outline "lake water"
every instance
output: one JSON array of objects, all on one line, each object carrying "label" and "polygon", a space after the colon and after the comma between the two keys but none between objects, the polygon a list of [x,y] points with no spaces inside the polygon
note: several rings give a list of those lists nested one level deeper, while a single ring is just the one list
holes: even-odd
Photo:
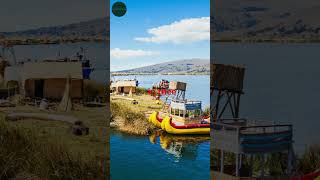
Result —
[{"label": "lake water", "polygon": [[244,64],[246,68],[244,84],[244,90],[245,94],[242,96],[240,112],[241,116],[253,119],[259,119],[278,122],[289,122],[293,124],[294,129],[295,151],[299,153],[303,152],[306,147],[311,144],[320,144],[320,118],[318,113],[320,109],[319,103],[320,101],[320,44],[254,44],[216,43],[213,49],[214,60],[219,63],[236,64]]},{"label": "lake water", "polygon": [[[111,131],[110,148],[110,160],[111,180],[125,179],[138,180],[144,179],[147,180],[160,180],[164,179],[181,180],[185,179],[204,180],[210,180],[210,151],[209,153],[210,143],[208,139],[201,142],[198,141],[194,142],[186,139],[191,137],[157,137],[154,141],[150,140],[150,137],[136,136],[129,135],[115,131]],[[200,139],[205,137],[199,137]]]}]

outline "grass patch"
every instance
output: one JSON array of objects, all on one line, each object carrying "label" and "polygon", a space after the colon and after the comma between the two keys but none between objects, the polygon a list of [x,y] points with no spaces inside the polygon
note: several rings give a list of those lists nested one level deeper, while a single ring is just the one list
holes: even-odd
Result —
[{"label": "grass patch", "polygon": [[160,110],[162,106],[157,104],[153,101],[151,96],[146,95],[142,95],[140,96],[134,96],[133,98],[137,100],[139,104],[132,105],[131,101],[122,99],[113,100],[110,102],[111,118],[111,122],[116,122],[118,125],[118,129],[125,132],[138,135],[146,135],[150,134],[155,130],[156,130],[155,126],[147,121],[147,118],[145,113],[150,110],[150,106],[156,107],[153,109],[157,111],[159,111]]},{"label": "grass patch", "polygon": [[311,145],[298,160],[298,172],[305,174],[319,170],[320,170],[320,144],[314,144],[316,145]]},{"label": "grass patch", "polygon": [[[70,131],[70,125],[62,122],[47,121],[28,119],[12,122],[8,122],[4,121],[5,113],[0,113],[0,179],[8,179],[21,174],[34,175],[40,179],[103,179],[104,175],[109,174],[109,147],[108,127],[109,122],[107,118],[105,107],[99,108],[95,108],[77,107],[74,111],[66,113],[64,112],[49,112],[47,113],[70,115],[76,117],[91,129],[88,136],[75,136]],[[8,108],[3,112],[9,111],[22,112],[40,112],[39,109],[31,106],[18,106],[12,109]]]},{"label": "grass patch", "polygon": [[45,143],[40,140],[35,133],[29,130],[23,131],[17,127],[8,126],[5,122],[0,122],[0,175],[1,179],[6,179],[13,178],[18,174],[28,174],[39,178],[40,179],[102,179],[104,171],[104,160],[100,159],[92,159],[84,158],[81,154],[69,151],[65,145],[57,141],[45,142]]}]

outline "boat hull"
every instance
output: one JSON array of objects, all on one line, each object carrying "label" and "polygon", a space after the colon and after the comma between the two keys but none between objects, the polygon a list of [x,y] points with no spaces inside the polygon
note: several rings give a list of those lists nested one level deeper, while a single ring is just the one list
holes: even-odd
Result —
[{"label": "boat hull", "polygon": [[208,124],[199,124],[187,126],[175,126],[172,122],[171,117],[167,116],[163,119],[162,119],[158,116],[158,112],[155,112],[151,114],[149,118],[149,122],[154,124],[156,127],[160,128],[168,133],[172,134],[183,135],[193,135],[191,134],[198,135],[209,135],[210,133],[210,125]]},{"label": "boat hull", "polygon": [[159,117],[159,112],[154,112],[150,115],[149,120],[149,122],[155,125],[156,127],[161,128],[162,119],[160,118]]},{"label": "boat hull", "polygon": [[164,129],[167,133],[181,135],[188,135],[186,134],[193,135],[191,134],[206,135],[206,134],[209,135],[210,133],[210,127],[204,127],[186,128],[176,128],[172,125],[170,117],[165,117],[167,118],[164,118],[162,123],[163,131]]}]

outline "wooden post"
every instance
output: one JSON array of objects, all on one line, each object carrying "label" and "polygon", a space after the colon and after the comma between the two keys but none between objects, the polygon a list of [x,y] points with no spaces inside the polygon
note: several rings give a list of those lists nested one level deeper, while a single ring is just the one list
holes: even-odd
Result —
[{"label": "wooden post", "polygon": [[250,156],[250,160],[249,164],[250,168],[249,172],[249,176],[252,177],[253,173],[253,156],[255,155],[251,154]]},{"label": "wooden post", "polygon": [[220,172],[223,173],[224,171],[224,152],[225,151],[221,150],[220,161]]},{"label": "wooden post", "polygon": [[217,99],[215,107],[214,118],[213,117],[214,121],[217,121],[217,118],[218,114],[219,106],[221,95],[221,90],[219,90],[217,97]]},{"label": "wooden post", "polygon": [[239,157],[239,169],[241,169],[242,165],[242,154],[240,154]]},{"label": "wooden post", "polygon": [[239,154],[237,153],[235,154],[236,158],[235,156],[236,166],[236,177],[240,176],[239,175]]},{"label": "wooden post", "polygon": [[239,93],[241,92],[237,93],[237,99],[236,97],[237,101],[236,99],[235,110],[235,118],[239,118],[239,112],[240,104],[240,100],[241,94]]},{"label": "wooden post", "polygon": [[265,154],[262,154],[260,163],[261,171],[260,176],[263,177],[265,173],[264,171],[265,167],[264,164],[265,166]]},{"label": "wooden post", "polygon": [[288,155],[287,170],[287,174],[290,175],[291,175],[292,169],[292,165],[294,153],[293,152],[293,148],[292,143],[289,147],[288,151]]}]

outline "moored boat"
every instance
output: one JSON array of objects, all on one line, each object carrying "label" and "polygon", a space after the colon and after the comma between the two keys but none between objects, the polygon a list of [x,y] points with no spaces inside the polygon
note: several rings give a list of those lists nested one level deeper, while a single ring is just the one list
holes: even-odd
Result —
[{"label": "moored boat", "polygon": [[201,105],[201,101],[175,100],[170,102],[169,113],[163,113],[164,118],[162,118],[160,112],[153,112],[149,118],[149,122],[153,123],[156,127],[160,128],[168,133],[173,134],[181,134],[179,135],[186,134],[184,135],[191,134],[210,134],[210,127],[209,120],[204,118],[202,115]]},{"label": "moored boat", "polygon": [[156,127],[161,128],[161,124],[163,120],[163,119],[164,118],[160,117],[160,113],[158,112],[154,112],[150,115],[149,120],[149,122],[154,124]]},{"label": "moored boat", "polygon": [[173,123],[171,118],[169,117],[167,117],[163,120],[162,125],[162,129],[171,134],[179,134],[183,135],[192,134],[210,134],[210,124],[197,124],[181,125],[177,125],[174,123]]}]

